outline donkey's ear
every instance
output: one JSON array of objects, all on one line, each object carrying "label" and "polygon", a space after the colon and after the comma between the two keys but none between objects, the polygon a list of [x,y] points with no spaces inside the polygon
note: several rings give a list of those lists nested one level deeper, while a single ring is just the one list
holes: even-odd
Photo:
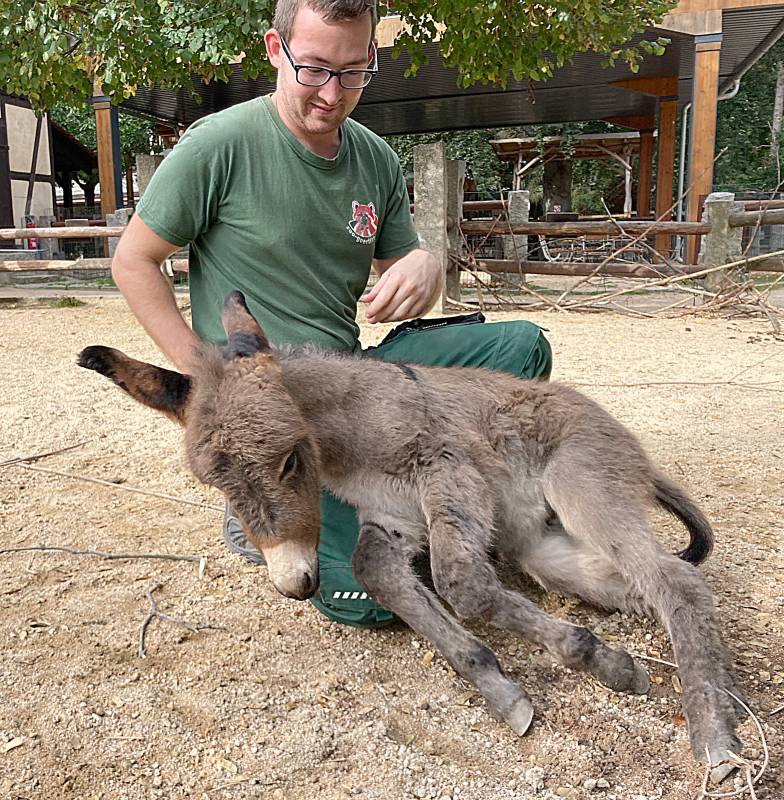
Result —
[{"label": "donkey's ear", "polygon": [[184,424],[185,420],[185,410],[191,387],[191,378],[186,375],[132,359],[116,349],[100,346],[90,346],[81,351],[77,362],[79,366],[96,371],[107,377],[136,400],[154,409],[162,412],[175,421]]},{"label": "donkey's ear", "polygon": [[235,289],[226,296],[221,315],[223,325],[228,338],[226,354],[228,358],[237,358],[250,357],[260,353],[271,353],[270,344],[259,324],[251,314],[248,308],[243,294]]}]

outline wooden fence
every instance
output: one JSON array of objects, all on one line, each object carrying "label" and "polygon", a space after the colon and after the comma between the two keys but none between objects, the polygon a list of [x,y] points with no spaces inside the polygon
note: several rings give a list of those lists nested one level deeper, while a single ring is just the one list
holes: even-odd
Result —
[{"label": "wooden fence", "polygon": [[[715,193],[706,198],[702,222],[691,222],[619,218],[566,221],[529,221],[528,192],[511,192],[505,200],[463,201],[464,162],[448,162],[442,142],[415,147],[414,217],[422,246],[434,253],[446,276],[443,306],[460,295],[460,271],[526,275],[601,276],[648,278],[695,274],[704,278],[712,291],[719,290],[725,277],[719,270],[706,276],[704,270],[725,265],[752,271],[784,273],[784,259],[780,253],[744,260],[741,245],[743,229],[784,224],[784,200],[737,202],[731,194]],[[122,209],[102,227],[96,225],[36,228],[0,229],[0,242],[23,239],[104,239],[110,241],[110,255],[131,213]],[[597,242],[608,237],[623,244],[597,260],[533,260],[528,257],[527,236],[537,236],[542,243],[555,238]],[[0,249],[0,272],[60,271],[109,269],[112,258],[4,260]],[[677,264],[663,255],[662,245],[669,245],[672,236],[702,238],[698,264]],[[503,245],[504,258],[483,258],[466,251],[467,237],[500,237]],[[637,241],[642,242],[651,258],[626,261],[620,252]],[[464,219],[465,212],[491,212],[497,215],[489,220]],[[181,258],[166,263],[174,271],[187,271],[187,260]],[[662,254],[658,259],[654,247]]]}]

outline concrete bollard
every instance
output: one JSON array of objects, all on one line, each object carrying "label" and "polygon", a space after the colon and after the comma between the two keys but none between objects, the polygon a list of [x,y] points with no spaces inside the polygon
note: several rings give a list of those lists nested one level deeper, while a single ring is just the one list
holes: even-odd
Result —
[{"label": "concrete bollard", "polygon": [[[734,212],[743,210],[743,204],[735,202],[733,193],[717,192],[709,195],[705,201],[702,221],[711,224],[710,232],[702,237],[698,263],[703,268],[715,267],[739,261],[742,257],[742,228],[729,226],[730,215]],[[717,270],[705,276],[703,283],[707,291],[718,293],[732,286],[737,282],[736,277],[741,277],[744,271],[739,266],[728,270]]]},{"label": "concrete bollard", "polygon": [[[530,192],[526,190],[516,190],[508,192],[507,199],[507,214],[508,224],[513,225],[528,222],[530,217]],[[521,262],[527,261],[528,245],[528,235],[506,235],[502,237],[503,247],[503,259]],[[513,278],[525,280],[525,274],[515,273]]]},{"label": "concrete bollard", "polygon": [[[414,220],[422,248],[428,251],[435,257],[444,276],[444,286],[446,287],[449,261],[447,225],[448,221],[447,162],[443,140],[432,143],[414,146],[414,201],[415,209]],[[446,309],[446,288],[437,309],[443,313]]]}]

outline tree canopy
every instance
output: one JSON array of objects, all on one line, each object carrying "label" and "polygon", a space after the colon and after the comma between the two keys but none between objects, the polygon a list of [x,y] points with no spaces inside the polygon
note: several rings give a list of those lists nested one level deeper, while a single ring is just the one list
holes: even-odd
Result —
[{"label": "tree canopy", "polygon": [[[243,73],[249,77],[269,68],[262,39],[274,12],[274,0],[210,0],[198,3],[193,0],[0,0],[0,79],[6,91],[27,97],[37,107],[50,107],[59,101],[79,103],[92,94],[95,82],[118,102],[134,94],[138,86],[189,86],[192,73],[206,80],[228,79],[232,64],[241,52]],[[635,67],[644,54],[661,52],[663,41],[645,42],[634,48],[623,43],[656,22],[675,4],[670,0],[552,0],[544,4],[530,0],[494,0],[478,4],[470,0],[395,0],[394,8],[409,30],[397,41],[396,52],[406,46],[412,55],[414,72],[424,61],[424,45],[437,39],[446,63],[456,67],[464,84],[488,81],[504,85],[509,78],[543,80],[579,51],[591,50],[605,55],[608,61],[623,59]]]}]

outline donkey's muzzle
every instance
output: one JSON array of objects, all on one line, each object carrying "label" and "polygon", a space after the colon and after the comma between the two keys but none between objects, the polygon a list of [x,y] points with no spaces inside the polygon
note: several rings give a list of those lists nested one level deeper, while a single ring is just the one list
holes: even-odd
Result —
[{"label": "donkey's muzzle", "polygon": [[295,540],[284,540],[273,546],[263,547],[263,553],[268,565],[270,579],[278,592],[287,597],[300,600],[308,599],[318,590],[319,581],[318,555],[316,549]]},{"label": "donkey's muzzle", "polygon": [[316,563],[315,569],[304,573],[293,587],[291,581],[284,585],[279,585],[273,580],[273,584],[279,593],[290,598],[300,600],[304,600],[308,599],[314,595],[318,589],[319,583],[318,564]]}]

